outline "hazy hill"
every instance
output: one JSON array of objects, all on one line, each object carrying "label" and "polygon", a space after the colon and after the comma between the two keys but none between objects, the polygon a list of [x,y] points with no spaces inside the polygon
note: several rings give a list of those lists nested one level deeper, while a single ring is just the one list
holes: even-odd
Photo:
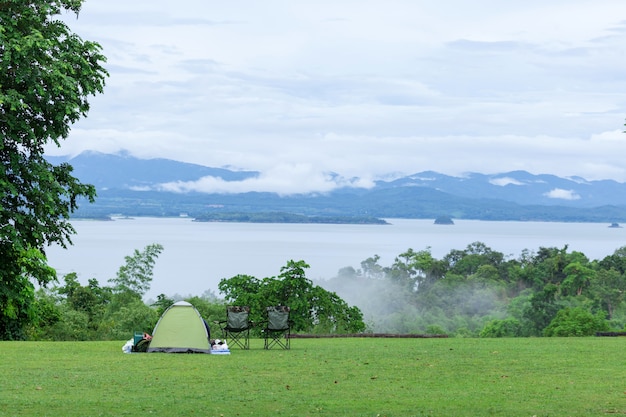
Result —
[{"label": "hazy hill", "polygon": [[398,217],[405,218],[433,218],[442,215],[469,219],[626,222],[626,184],[613,181],[587,181],[581,178],[562,178],[551,175],[534,175],[522,170],[493,175],[471,173],[463,177],[454,177],[428,171],[389,181],[378,181],[373,189],[341,188],[326,194],[303,194],[282,196],[272,193],[255,192],[236,194],[175,193],[160,191],[158,185],[167,182],[196,180],[206,176],[218,177],[226,181],[238,181],[259,175],[253,171],[234,171],[222,168],[214,168],[164,159],[143,160],[124,154],[115,155],[87,152],[73,158],[55,157],[48,158],[53,163],[68,162],[75,167],[74,174],[84,182],[94,184],[98,190],[98,201],[93,205],[82,204],[77,216],[100,216],[116,213],[131,215],[178,215],[182,212],[194,217],[209,212],[287,212],[310,215]]},{"label": "hazy hill", "polygon": [[46,157],[50,162],[56,164],[63,162],[69,162],[74,168],[74,175],[84,182],[95,185],[99,189],[125,189],[148,188],[163,183],[175,181],[192,181],[207,176],[219,177],[227,181],[239,181],[259,174],[255,172],[233,171],[220,168],[213,168],[166,159],[139,159],[126,154],[107,154],[96,152],[85,152],[72,158],[64,157]]},{"label": "hazy hill", "polygon": [[562,205],[576,207],[595,207],[605,205],[626,205],[626,184],[610,180],[596,181],[588,181],[579,177],[569,178],[563,178],[552,175],[534,175],[524,171],[514,171],[505,173],[489,175],[475,173],[471,173],[464,177],[453,177],[433,172],[423,172],[388,182],[378,182],[377,186],[382,188],[391,187],[406,187],[415,186],[433,188],[454,195],[473,198],[487,198],[500,199],[526,205],[530,204],[549,205]]}]

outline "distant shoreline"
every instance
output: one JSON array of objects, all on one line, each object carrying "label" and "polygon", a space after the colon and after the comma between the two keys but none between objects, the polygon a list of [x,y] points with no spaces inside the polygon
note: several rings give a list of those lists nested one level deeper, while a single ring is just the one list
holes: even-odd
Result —
[{"label": "distant shoreline", "polygon": [[[144,215],[130,216],[118,214],[93,216],[71,216],[70,221],[129,221],[146,218],[164,219],[175,218],[185,219],[195,222],[249,223],[304,224],[367,224],[390,225],[391,223],[384,219],[365,216],[307,216],[281,212],[281,213],[218,213],[202,215],[196,217],[185,215]],[[462,219],[459,221],[475,221],[493,223],[519,222],[524,223],[551,223],[580,224],[607,224],[603,221],[563,221],[534,219],[514,220],[492,220],[468,218]],[[386,219],[420,220],[433,220],[433,217],[390,217]],[[609,223],[607,227],[613,229],[623,229],[620,223]],[[276,215],[283,215],[288,217],[276,217]],[[455,225],[453,220],[449,225]],[[294,217],[303,217],[298,220]],[[439,224],[435,218],[435,224]],[[263,218],[267,214],[267,219]]]},{"label": "distant shoreline", "polygon": [[247,223],[282,223],[305,224],[367,224],[386,225],[390,223],[380,218],[365,216],[308,216],[296,214],[280,212],[250,213],[245,213],[235,212],[233,213],[212,213],[198,216],[192,220],[195,222],[224,222]]}]

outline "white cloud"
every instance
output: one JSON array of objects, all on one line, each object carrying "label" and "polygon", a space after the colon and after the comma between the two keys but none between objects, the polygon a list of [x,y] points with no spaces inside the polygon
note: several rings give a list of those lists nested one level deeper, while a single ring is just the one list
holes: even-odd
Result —
[{"label": "white cloud", "polygon": [[494,185],[500,186],[513,185],[523,185],[525,184],[513,178],[507,177],[501,177],[499,178],[494,178],[489,180],[490,183]]},{"label": "white cloud", "polygon": [[261,190],[283,194],[289,194],[315,192],[327,192],[339,187],[354,187],[369,188],[375,185],[367,179],[349,179],[334,175],[317,173],[311,165],[280,165],[265,172],[258,177],[246,179],[241,181],[225,181],[220,178],[210,176],[204,177],[196,181],[182,181],[160,184],[159,189],[183,193],[190,192],[223,193],[241,193]]},{"label": "white cloud", "polygon": [[573,190],[558,189],[558,188],[550,191],[544,194],[546,196],[550,198],[556,199],[569,200],[577,200],[581,198],[580,195],[576,194]]},{"label": "white cloud", "polygon": [[334,185],[325,174],[333,171],[346,178],[357,176],[370,180],[393,173],[409,174],[429,170],[457,176],[470,171],[490,174],[516,170],[595,179],[626,181],[626,135],[621,132],[625,117],[626,57],[619,51],[626,40],[623,0],[604,0],[599,4],[581,0],[544,2],[504,3],[496,0],[429,2],[402,0],[286,2],[245,0],[235,3],[193,0],[181,0],[175,9],[166,1],[134,2],[110,1],[86,1],[78,20],[68,15],[67,22],[84,38],[102,43],[111,75],[103,95],[94,98],[88,118],[78,123],[61,149],[48,149],[50,154],[69,154],[88,149],[112,152],[125,148],[138,157],[165,157],[216,167],[227,166],[263,172],[260,178],[235,185],[206,180],[199,187],[294,191],[300,186],[325,190]]},{"label": "white cloud", "polygon": [[591,140],[598,143],[607,142],[611,143],[612,142],[617,142],[620,144],[626,144],[626,136],[622,130],[614,130],[610,131],[602,132],[591,136]]}]

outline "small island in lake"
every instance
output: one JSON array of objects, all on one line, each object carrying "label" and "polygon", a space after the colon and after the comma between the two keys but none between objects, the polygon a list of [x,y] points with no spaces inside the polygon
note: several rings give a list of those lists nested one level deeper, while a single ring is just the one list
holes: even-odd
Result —
[{"label": "small island in lake", "polygon": [[309,216],[297,214],[281,212],[268,212],[254,213],[232,212],[223,212],[219,213],[209,213],[197,216],[193,221],[200,222],[228,222],[251,223],[291,223],[324,224],[379,224],[384,225],[389,223],[382,219],[366,216]]},{"label": "small island in lake", "polygon": [[454,225],[454,222],[450,216],[440,216],[435,219],[434,224],[441,225]]},{"label": "small island in lake", "polygon": [[620,223],[610,223],[612,224],[607,227],[612,228],[621,228],[623,227],[618,224]]}]

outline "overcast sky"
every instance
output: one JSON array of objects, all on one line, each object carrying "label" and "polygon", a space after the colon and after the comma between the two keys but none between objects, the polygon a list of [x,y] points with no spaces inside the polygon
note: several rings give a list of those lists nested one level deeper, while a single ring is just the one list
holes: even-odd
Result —
[{"label": "overcast sky", "polygon": [[[104,94],[92,99],[90,116],[77,124],[61,149],[49,149],[48,154],[75,154],[87,149],[113,153],[123,149],[140,158],[168,158],[210,166],[262,171],[257,180],[225,186],[219,180],[208,179],[181,187],[225,191],[264,190],[286,192],[333,189],[336,182],[367,186],[372,179],[429,170],[459,176],[466,172],[497,173],[523,169],[532,173],[626,181],[626,134],[622,133],[626,116],[626,0],[540,0],[514,1],[492,0],[301,0],[226,1],[198,0],[86,0],[78,19],[66,17],[74,33],[102,45],[110,74]],[[332,180],[329,172],[340,174]]]}]

